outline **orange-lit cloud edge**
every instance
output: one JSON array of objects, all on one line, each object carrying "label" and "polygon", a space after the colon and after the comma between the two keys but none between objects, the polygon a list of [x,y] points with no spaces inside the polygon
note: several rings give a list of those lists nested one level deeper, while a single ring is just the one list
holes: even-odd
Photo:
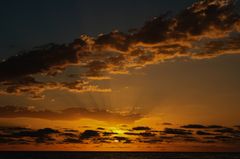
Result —
[{"label": "orange-lit cloud edge", "polygon": [[[101,34],[96,38],[83,35],[79,38],[74,40],[72,43],[60,45],[56,44],[49,44],[45,46],[35,48],[27,52],[22,53],[0,62],[0,95],[27,95],[33,99],[43,99],[45,91],[54,90],[62,90],[76,93],[93,92],[99,92],[104,93],[113,91],[109,88],[103,88],[95,84],[94,81],[99,80],[111,80],[111,75],[118,74],[128,74],[130,69],[138,69],[176,58],[201,59],[213,58],[221,55],[230,54],[239,54],[240,30],[240,20],[239,15],[235,6],[235,1],[229,0],[203,0],[193,4],[193,5],[173,16],[166,14],[152,19],[144,24],[144,26],[128,33],[124,33],[119,31],[113,31],[107,34]],[[71,73],[65,71],[73,67],[77,68],[78,72]],[[65,80],[62,80],[63,75]]]}]

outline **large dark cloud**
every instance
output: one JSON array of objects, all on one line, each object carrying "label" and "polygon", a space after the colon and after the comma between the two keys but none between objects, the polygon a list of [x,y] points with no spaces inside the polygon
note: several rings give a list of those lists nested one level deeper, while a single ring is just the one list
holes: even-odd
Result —
[{"label": "large dark cloud", "polygon": [[22,117],[35,118],[51,120],[76,120],[84,118],[88,118],[102,121],[106,121],[116,123],[126,123],[133,122],[144,117],[140,114],[128,114],[124,115],[117,113],[110,112],[105,110],[99,110],[97,109],[92,111],[85,108],[76,107],[74,108],[69,108],[56,112],[57,111],[45,110],[37,110],[31,107],[10,106],[2,106],[4,107],[0,107],[0,118],[18,118]]},{"label": "large dark cloud", "polygon": [[38,48],[28,52],[17,55],[8,59],[4,62],[0,63],[1,81],[18,78],[21,77],[32,74],[39,73],[43,73],[50,70],[51,68],[55,68],[58,69],[58,67],[63,67],[63,65],[70,63],[74,64],[78,62],[77,58],[77,54],[75,50],[71,47],[70,46],[60,45],[51,44],[40,48]]},{"label": "large dark cloud", "polygon": [[[179,57],[196,58],[196,59],[211,58],[225,54],[240,54],[239,47],[240,18],[233,0],[201,0],[177,14],[172,16],[168,14],[164,14],[145,23],[144,26],[130,33],[125,33],[118,31],[113,31],[107,34],[102,34],[95,38],[84,35],[70,43],[62,45],[52,44],[35,48],[29,51],[10,58],[0,63],[0,82],[1,94],[15,94],[13,95],[29,94],[34,98],[40,98],[46,90],[62,89],[79,93],[89,91],[109,92],[111,89],[101,88],[91,83],[91,79],[108,79],[109,74],[124,73],[128,73],[129,68],[140,68],[152,64],[156,64],[163,61]],[[65,81],[57,81],[51,82],[50,76],[55,76],[61,73],[70,66],[80,68],[77,76],[71,75],[66,76],[72,78]],[[46,80],[41,80],[36,76],[42,76]]]},{"label": "large dark cloud", "polygon": [[5,140],[5,144],[16,144],[14,145],[23,144],[29,144],[33,143],[40,144],[51,144],[56,143],[57,140],[52,136],[54,136],[58,135],[60,132],[60,131],[55,129],[49,128],[45,128],[36,130],[28,128],[16,127],[1,127],[0,134],[0,142],[4,142]]}]

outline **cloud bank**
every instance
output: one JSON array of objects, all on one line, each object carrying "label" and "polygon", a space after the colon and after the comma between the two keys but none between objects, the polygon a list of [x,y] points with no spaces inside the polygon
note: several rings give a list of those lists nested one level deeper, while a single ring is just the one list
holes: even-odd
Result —
[{"label": "cloud bank", "polygon": [[[0,94],[20,95],[24,94],[28,94],[33,98],[42,98],[45,91],[50,90],[66,90],[72,92],[111,92],[110,88],[102,88],[92,83],[92,80],[101,79],[109,79],[108,76],[112,74],[124,74],[128,73],[129,69],[138,69],[150,65],[156,64],[171,59],[182,57],[192,59],[203,59],[212,58],[226,54],[239,54],[240,30],[240,18],[236,8],[234,0],[201,0],[177,14],[172,16],[168,14],[164,14],[147,22],[140,28],[127,33],[117,31],[113,31],[107,34],[101,34],[97,37],[91,37],[84,35],[70,43],[61,45],[55,44],[50,44],[35,48],[29,51],[10,58],[0,63]],[[58,81],[60,80],[51,81],[51,77],[61,75],[65,75],[64,71],[70,67],[77,67],[80,71],[74,75],[69,74],[67,81]]]},{"label": "cloud bank", "polygon": [[100,130],[98,129],[87,129],[82,131],[70,129],[56,129],[50,128],[34,129],[22,127],[0,127],[0,145],[10,145],[47,144],[100,144],[98,145],[115,143],[130,144],[139,144],[141,143],[150,145],[155,144],[169,144],[173,145],[175,143],[191,143],[216,145],[221,144],[230,145],[234,145],[237,147],[240,143],[240,133],[239,129],[234,128],[230,127],[221,126],[222,128],[203,129],[203,128],[185,129],[176,127],[174,128],[165,127],[164,129],[150,129],[134,130],[134,128],[130,129],[125,128],[121,130],[125,133],[124,134],[120,134],[106,128]]}]

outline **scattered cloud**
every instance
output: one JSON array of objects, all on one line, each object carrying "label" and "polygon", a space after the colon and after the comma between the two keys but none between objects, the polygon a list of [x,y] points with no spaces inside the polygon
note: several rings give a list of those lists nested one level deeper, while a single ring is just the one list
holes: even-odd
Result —
[{"label": "scattered cloud", "polygon": [[7,144],[11,145],[28,144],[88,144],[92,143],[95,144],[100,144],[107,143],[105,144],[118,143],[126,144],[139,143],[151,144],[174,143],[195,143],[204,144],[221,143],[233,145],[239,145],[240,141],[240,131],[233,128],[228,128],[232,131],[217,131],[213,129],[199,130],[194,130],[174,128],[165,128],[162,130],[131,130],[125,129],[123,134],[119,134],[116,132],[108,130],[108,128],[103,128],[107,131],[100,131],[96,128],[97,129],[88,129],[80,131],[78,130],[71,130],[70,132],[66,132],[66,130],[61,128],[55,129],[50,128],[34,129],[22,127],[0,127],[0,145]]},{"label": "scattered cloud", "polygon": [[43,110],[37,110],[34,108],[30,107],[10,106],[3,106],[1,107],[0,108],[0,118],[21,118],[19,117],[36,118],[50,120],[76,120],[84,118],[88,118],[97,120],[110,122],[117,123],[130,123],[142,118],[143,116],[140,114],[125,114],[125,115],[108,111],[106,110],[99,110],[97,109],[93,110],[89,110],[85,108],[77,107],[71,108],[67,108],[59,111]]}]

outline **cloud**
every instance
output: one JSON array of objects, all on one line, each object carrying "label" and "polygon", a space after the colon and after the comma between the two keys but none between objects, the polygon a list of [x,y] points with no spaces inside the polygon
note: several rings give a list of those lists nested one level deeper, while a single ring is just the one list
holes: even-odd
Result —
[{"label": "cloud", "polygon": [[210,125],[208,126],[207,127],[207,128],[212,129],[224,128],[224,126],[218,125]]},{"label": "cloud", "polygon": [[25,78],[20,78],[16,80],[7,81],[2,83],[2,86],[0,91],[0,95],[9,95],[7,94],[16,95],[23,95],[21,94],[26,93],[30,94],[31,98],[34,99],[41,99],[45,97],[41,94],[45,91],[48,90],[57,90],[55,89],[62,90],[66,90],[70,92],[80,93],[85,92],[111,92],[111,89],[107,89],[101,88],[95,85],[89,85],[89,82],[82,80],[78,80],[71,82],[41,82],[37,81],[32,77],[23,77]]},{"label": "cloud", "polygon": [[206,131],[197,131],[196,134],[199,135],[215,135]]},{"label": "cloud", "polygon": [[184,128],[197,129],[201,129],[206,128],[206,126],[198,124],[188,124],[190,125],[185,125],[180,127]]},{"label": "cloud", "polygon": [[236,131],[235,129],[226,127],[224,128],[215,130],[215,132],[224,133],[224,134],[227,133],[237,133],[235,132],[240,133],[240,131]]},{"label": "cloud", "polygon": [[171,134],[182,135],[190,135],[193,133],[191,131],[183,129],[168,128],[165,128],[163,132],[167,134]]},{"label": "cloud", "polygon": [[99,130],[106,130],[104,128],[100,127],[96,128]]},{"label": "cloud", "polygon": [[46,128],[35,130],[29,128],[13,127],[1,127],[0,134],[0,142],[2,142],[4,144],[3,142],[5,141],[5,144],[11,144],[15,145],[22,144],[30,144],[34,142],[34,143],[39,144],[50,144],[55,143],[56,140],[52,137],[58,135],[60,132],[58,130],[50,128]]},{"label": "cloud", "polygon": [[79,136],[75,134],[77,132],[73,133],[62,133],[59,135],[65,136],[71,138],[75,138]]},{"label": "cloud", "polygon": [[113,132],[103,132],[103,136],[107,136],[116,135],[119,133]]},{"label": "cloud", "polygon": [[126,123],[133,122],[144,117],[140,114],[128,114],[124,115],[117,113],[111,112],[104,110],[89,110],[85,108],[81,108],[77,107],[73,108],[68,108],[57,112],[49,110],[37,110],[31,107],[8,106],[7,106],[4,106],[0,107],[0,118],[19,118],[23,117],[34,118],[44,119],[51,120],[76,120],[84,118],[88,118],[97,120],[110,122],[117,123]]},{"label": "cloud", "polygon": [[99,137],[100,135],[98,131],[92,130],[85,130],[80,136],[81,139],[87,139],[95,137]]},{"label": "cloud", "polygon": [[181,126],[181,128],[192,129],[219,129],[224,128],[224,126],[218,125],[208,125],[194,124],[187,124],[189,125],[185,125]]},{"label": "cloud", "polygon": [[96,130],[87,129],[82,131],[71,129],[70,133],[65,131],[67,130],[59,128],[57,129],[50,128],[34,129],[22,127],[0,127],[0,145],[6,145],[37,144],[100,144],[98,145],[115,143],[128,144],[142,143],[149,144],[159,144],[166,143],[164,144],[184,143],[209,144],[216,143],[228,145],[240,145],[240,134],[239,130],[232,128],[232,130],[227,132],[225,131],[217,131],[214,129],[202,130],[190,131],[186,129],[170,128],[161,129],[153,130],[142,130],[145,132],[140,132],[137,130],[133,131],[132,129],[128,130],[128,129],[123,130],[124,134],[119,134],[115,132],[110,131],[109,128],[103,128],[107,131],[99,131],[96,127]]},{"label": "cloud", "polygon": [[69,133],[74,133],[78,132],[78,130],[70,129],[65,129],[64,132]]},{"label": "cloud", "polygon": [[133,132],[126,132],[123,134],[128,135],[138,136],[147,137],[152,137],[157,135],[151,132],[143,132],[139,133]]},{"label": "cloud", "polygon": [[59,132],[60,131],[49,128],[43,128],[45,129],[40,129],[36,131],[31,130],[23,131],[16,132],[12,134],[14,137],[45,137],[51,134],[58,134]]},{"label": "cloud", "polygon": [[47,136],[43,137],[39,137],[35,139],[35,142],[38,144],[44,144],[42,143],[47,144],[54,144],[56,140],[54,138]]},{"label": "cloud", "polygon": [[[98,79],[107,80],[101,77],[108,77],[112,74],[125,74],[129,72],[129,69],[141,68],[150,65],[157,64],[164,61],[180,57],[184,57],[192,59],[201,59],[212,58],[226,54],[239,54],[240,17],[233,0],[200,0],[175,15],[164,14],[146,22],[143,26],[130,33],[125,33],[118,31],[113,31],[107,34],[101,34],[97,37],[91,37],[84,35],[70,43],[61,45],[55,44],[50,44],[32,49],[32,50],[14,56],[0,63],[0,84],[1,94],[17,95],[28,94],[34,98],[43,97],[44,92],[53,89],[70,91],[78,93],[91,91],[104,92],[112,91],[107,88],[100,88],[92,83],[93,80]],[[78,78],[64,74],[64,71],[70,67],[76,67],[80,70],[77,74]],[[66,75],[66,81],[51,81],[51,76]],[[40,80],[39,76],[43,78],[45,80]]]},{"label": "cloud", "polygon": [[151,128],[144,126],[139,126],[137,127],[133,127],[132,130],[140,130],[138,131],[145,130],[151,130]]},{"label": "cloud", "polygon": [[237,126],[233,126],[235,127],[239,129],[240,129],[240,125],[235,125]]}]

